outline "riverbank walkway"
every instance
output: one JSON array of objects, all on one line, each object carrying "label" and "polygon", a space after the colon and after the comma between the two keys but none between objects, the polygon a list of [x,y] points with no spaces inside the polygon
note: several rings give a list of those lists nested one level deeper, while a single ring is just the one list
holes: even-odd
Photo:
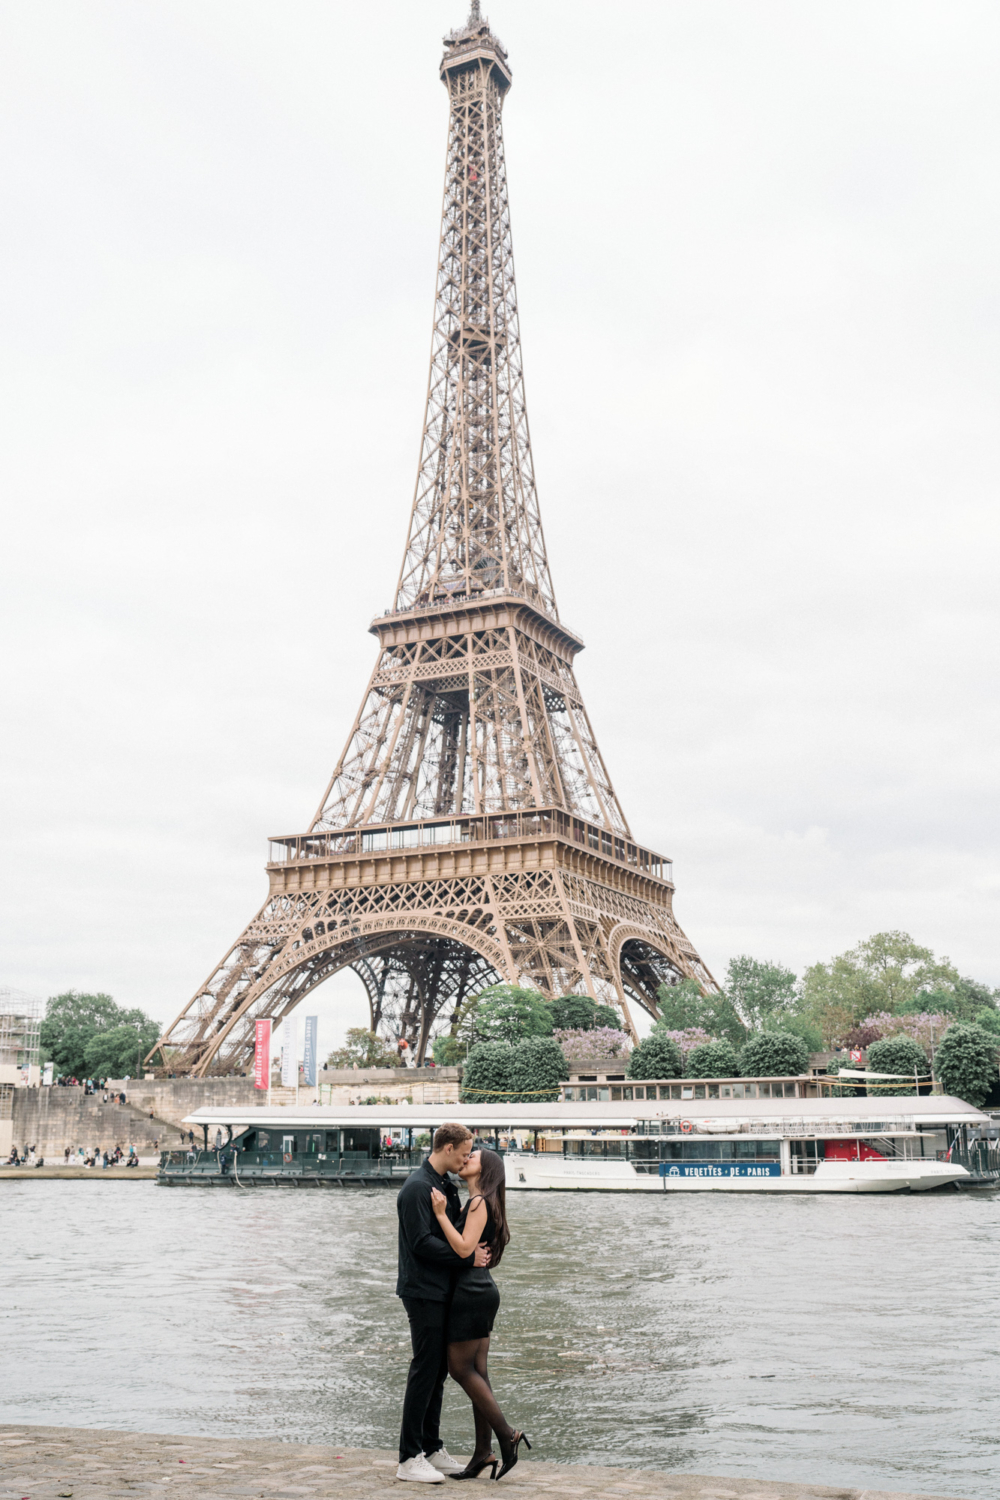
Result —
[{"label": "riverbank walkway", "polygon": [[[210,1500],[386,1500],[418,1492],[445,1495],[452,1487],[406,1485],[395,1480],[396,1457],[392,1452],[239,1438],[185,1437],[57,1427],[0,1425],[0,1500],[109,1500],[130,1495],[180,1494]],[[909,1492],[674,1474],[650,1470],[553,1464],[527,1457],[501,1483],[510,1500],[698,1500],[928,1500]]]}]

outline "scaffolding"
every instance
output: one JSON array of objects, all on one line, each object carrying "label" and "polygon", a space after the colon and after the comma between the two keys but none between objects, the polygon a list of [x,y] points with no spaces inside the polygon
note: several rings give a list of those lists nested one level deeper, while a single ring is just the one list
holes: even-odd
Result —
[{"label": "scaffolding", "polygon": [[39,1062],[40,1030],[43,1002],[35,997],[9,987],[0,986],[0,1118],[5,1118],[3,1096],[6,1087],[12,1085],[26,1085],[32,1081],[32,1069],[36,1080]]}]

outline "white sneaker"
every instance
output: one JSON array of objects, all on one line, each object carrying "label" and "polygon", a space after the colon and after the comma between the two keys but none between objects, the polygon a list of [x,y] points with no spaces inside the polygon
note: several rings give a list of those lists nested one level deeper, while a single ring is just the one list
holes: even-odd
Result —
[{"label": "white sneaker", "polygon": [[443,1474],[455,1473],[460,1472],[465,1468],[464,1464],[454,1459],[443,1445],[433,1453],[425,1456],[430,1465]]},{"label": "white sneaker", "polygon": [[399,1464],[396,1474],[396,1479],[426,1482],[444,1482],[444,1474],[430,1464],[424,1455],[421,1453]]}]

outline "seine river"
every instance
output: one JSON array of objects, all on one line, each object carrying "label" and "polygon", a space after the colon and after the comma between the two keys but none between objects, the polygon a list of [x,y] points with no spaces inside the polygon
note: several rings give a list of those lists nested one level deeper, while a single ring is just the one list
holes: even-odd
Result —
[{"label": "seine river", "polygon": [[[817,1198],[513,1194],[511,1246],[497,1275],[504,1301],[494,1338],[494,1384],[509,1420],[527,1429],[539,1458],[913,1491],[994,1500],[1000,1451],[997,1333],[1000,1323],[1000,1199],[997,1195]],[[393,1447],[408,1356],[404,1317],[395,1296],[395,1194],[391,1191],[270,1193],[158,1188],[154,1183],[0,1182],[0,1232],[4,1273],[0,1421],[185,1433],[236,1434]],[[461,1392],[448,1387],[445,1436],[453,1451],[468,1452],[472,1425]]]}]

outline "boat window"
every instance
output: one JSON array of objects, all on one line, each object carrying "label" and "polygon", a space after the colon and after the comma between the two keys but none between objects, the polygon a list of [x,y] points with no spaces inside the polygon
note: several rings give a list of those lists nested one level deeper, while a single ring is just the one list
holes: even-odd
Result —
[{"label": "boat window", "polygon": [[256,1132],[251,1130],[244,1135],[238,1142],[239,1147],[244,1150],[253,1149],[255,1144],[255,1138]]},{"label": "boat window", "polygon": [[282,1149],[283,1153],[294,1153],[297,1149],[296,1136],[292,1134],[287,1134],[282,1136]]},{"label": "boat window", "polygon": [[724,1099],[728,1099],[733,1097],[733,1085],[720,1085],[720,1097]]},{"label": "boat window", "polygon": [[327,1131],[325,1139],[325,1148],[326,1152],[333,1152],[335,1153],[339,1151],[339,1131]]},{"label": "boat window", "polygon": [[680,1096],[682,1100],[691,1100],[694,1096],[693,1086],[682,1086]]},{"label": "boat window", "polygon": [[704,1099],[706,1096],[706,1087],[703,1083],[702,1085],[695,1085],[694,1090],[694,1097],[697,1099]]},{"label": "boat window", "polygon": [[312,1133],[305,1136],[305,1150],[307,1154],[317,1154],[323,1149],[323,1135],[318,1133]]},{"label": "boat window", "polygon": [[717,1099],[719,1096],[719,1085],[715,1084],[709,1084],[707,1087],[707,1097],[711,1099]]},{"label": "boat window", "polygon": [[264,1150],[269,1146],[270,1140],[269,1132],[259,1131],[257,1134],[257,1139],[258,1149]]}]

